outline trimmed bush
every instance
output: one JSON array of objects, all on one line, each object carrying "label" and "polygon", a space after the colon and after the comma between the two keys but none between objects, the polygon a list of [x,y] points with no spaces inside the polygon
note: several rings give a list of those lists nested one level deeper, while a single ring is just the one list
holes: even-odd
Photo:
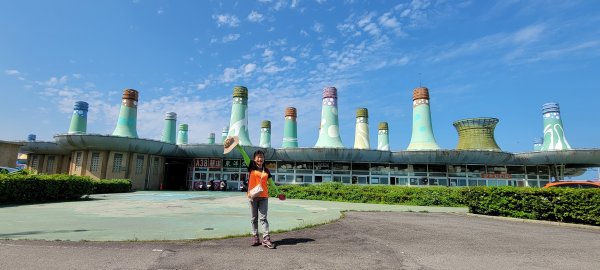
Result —
[{"label": "trimmed bush", "polygon": [[[366,203],[391,204],[398,204],[428,206],[446,206],[453,207],[466,205],[461,192],[462,188],[432,187],[418,187],[388,186],[384,185],[380,186],[345,185],[340,183],[326,183],[317,185],[283,185],[278,187],[288,198],[347,202]],[[276,196],[275,192],[270,190],[271,196]]]},{"label": "trimmed bush", "polygon": [[87,177],[64,175],[20,175],[15,174],[11,175],[0,175],[0,203],[22,203],[39,202],[56,201],[73,200],[81,198],[82,196],[91,194],[93,190],[93,184],[91,178]]},{"label": "trimmed bush", "polygon": [[94,194],[113,193],[117,193],[132,192],[132,185],[130,179],[112,179],[108,180],[105,179],[101,180],[93,180],[94,190]]},{"label": "trimmed bush", "polygon": [[549,188],[495,187],[476,187],[478,188],[463,189],[463,195],[471,213],[490,215],[564,222],[594,225],[600,225],[600,189]]}]

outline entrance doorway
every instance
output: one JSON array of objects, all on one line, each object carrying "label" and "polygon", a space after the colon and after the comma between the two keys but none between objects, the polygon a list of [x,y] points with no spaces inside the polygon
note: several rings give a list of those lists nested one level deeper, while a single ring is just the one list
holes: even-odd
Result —
[{"label": "entrance doorway", "polygon": [[187,190],[186,184],[187,172],[187,166],[190,161],[183,159],[167,159],[165,165],[165,177],[163,181],[162,190]]}]

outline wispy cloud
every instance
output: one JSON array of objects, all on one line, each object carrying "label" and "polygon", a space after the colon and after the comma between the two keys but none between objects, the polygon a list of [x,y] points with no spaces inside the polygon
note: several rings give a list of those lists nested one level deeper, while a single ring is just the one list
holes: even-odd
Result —
[{"label": "wispy cloud", "polygon": [[247,17],[248,21],[253,22],[262,22],[264,19],[264,15],[258,12],[253,10]]},{"label": "wispy cloud", "polygon": [[484,52],[496,54],[500,52],[499,49],[508,50],[514,50],[532,43],[538,42],[543,35],[545,27],[545,26],[541,24],[524,27],[512,33],[501,33],[489,35],[469,42],[443,49],[443,51],[430,59],[434,62],[445,60],[467,55],[472,55]]},{"label": "wispy cloud", "polygon": [[231,27],[235,27],[239,26],[240,21],[236,16],[227,14],[221,14],[217,15],[213,15],[213,19],[216,21],[218,26],[220,27],[224,25],[227,26]]},{"label": "wispy cloud", "polygon": [[320,22],[315,22],[312,27],[312,30],[315,32],[319,33],[323,32],[323,28],[324,28],[323,24],[319,23]]},{"label": "wispy cloud", "polygon": [[21,74],[18,70],[12,69],[8,70],[5,70],[5,74],[11,76],[19,76]]},{"label": "wispy cloud", "polygon": [[240,38],[240,34],[230,34],[222,38],[222,42],[224,43],[228,43],[229,42],[234,41]]}]

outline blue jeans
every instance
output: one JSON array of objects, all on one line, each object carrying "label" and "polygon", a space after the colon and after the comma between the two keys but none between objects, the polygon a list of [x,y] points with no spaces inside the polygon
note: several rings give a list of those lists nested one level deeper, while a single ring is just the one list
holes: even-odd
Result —
[{"label": "blue jeans", "polygon": [[252,235],[257,237],[258,233],[258,221],[260,221],[262,229],[263,234],[263,238],[269,236],[269,225],[267,220],[268,202],[268,198],[256,198],[249,201],[251,211],[251,215]]}]

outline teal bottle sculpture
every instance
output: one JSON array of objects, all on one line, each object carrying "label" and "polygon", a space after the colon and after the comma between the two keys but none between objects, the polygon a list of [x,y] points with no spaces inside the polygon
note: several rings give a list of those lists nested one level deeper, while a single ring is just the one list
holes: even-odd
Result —
[{"label": "teal bottle sculpture", "polygon": [[323,92],[322,107],[321,120],[318,139],[315,147],[320,148],[343,148],[343,146],[339,132],[337,99],[337,89],[334,87],[324,87]]},{"label": "teal bottle sculpture", "polygon": [[271,122],[267,120],[265,120],[261,122],[261,126],[260,141],[259,146],[263,148],[270,148],[271,146]]},{"label": "teal bottle sculpture", "polygon": [[114,136],[120,136],[127,137],[138,138],[136,127],[137,115],[138,91],[133,89],[125,89],[123,92],[122,101],[119,115],[117,125],[113,133]]},{"label": "teal bottle sculpture", "polygon": [[533,143],[534,152],[535,151],[540,151],[543,145],[543,138],[541,137],[536,137],[538,138],[534,138]]},{"label": "teal bottle sculpture", "polygon": [[544,131],[543,144],[540,151],[557,150],[566,150],[571,149],[571,147],[566,139],[562,122],[559,105],[558,103],[547,103],[543,105],[542,111],[543,117]]},{"label": "teal bottle sculpture", "polygon": [[165,115],[165,123],[162,136],[162,140],[163,142],[175,144],[176,142],[176,124],[177,114],[174,112],[167,112]]},{"label": "teal bottle sculpture", "polygon": [[71,120],[69,129],[68,134],[85,134],[87,130],[87,123],[88,103],[83,101],[75,102],[73,114]]},{"label": "teal bottle sculpture", "polygon": [[223,126],[222,133],[221,144],[223,144],[223,143],[227,137],[228,135],[229,130],[229,126],[225,126],[224,128]]},{"label": "teal bottle sculpture", "polygon": [[188,125],[186,124],[180,124],[179,127],[179,129],[177,137],[177,145],[181,145],[188,144]]},{"label": "teal bottle sculpture", "polygon": [[248,99],[248,89],[243,86],[235,86],[234,89],[233,96],[232,109],[230,123],[229,127],[228,136],[238,136],[240,145],[246,145],[251,146],[252,144],[249,137],[248,128],[248,107],[247,103]]},{"label": "teal bottle sculpture", "polygon": [[214,144],[215,144],[215,133],[209,133],[208,140],[208,142],[207,143],[211,145]]},{"label": "teal bottle sculpture", "polygon": [[440,149],[434,137],[432,126],[430,109],[428,88],[424,87],[419,87],[414,89],[413,94],[413,120],[411,140],[407,150],[436,150]]},{"label": "teal bottle sculpture", "polygon": [[380,122],[378,128],[378,144],[377,149],[383,151],[389,151],[390,149],[389,142],[389,138],[388,123],[386,122]]},{"label": "teal bottle sculpture", "polygon": [[285,109],[284,132],[283,137],[282,148],[298,148],[297,127],[297,112],[296,108],[292,107],[288,107]]},{"label": "teal bottle sculpture", "polygon": [[369,131],[368,124],[368,108],[359,108],[356,112],[356,119],[355,134],[354,149],[370,149]]}]

